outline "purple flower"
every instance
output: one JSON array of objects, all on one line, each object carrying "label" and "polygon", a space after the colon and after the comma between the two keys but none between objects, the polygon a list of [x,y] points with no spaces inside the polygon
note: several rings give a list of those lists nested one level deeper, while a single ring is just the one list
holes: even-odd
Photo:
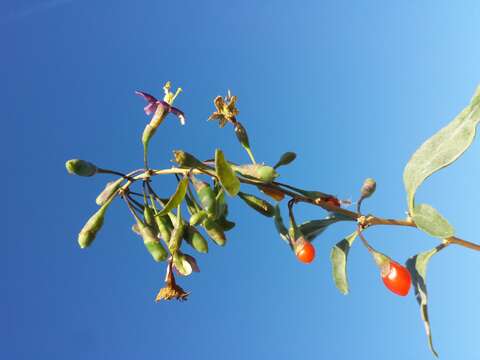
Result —
[{"label": "purple flower", "polygon": [[169,113],[171,113],[178,117],[182,125],[185,125],[185,116],[183,112],[177,108],[172,106],[165,101],[156,99],[155,97],[147,93],[140,91],[135,91],[136,94],[143,97],[148,103],[144,108],[145,113],[148,115],[154,114],[159,106]]}]

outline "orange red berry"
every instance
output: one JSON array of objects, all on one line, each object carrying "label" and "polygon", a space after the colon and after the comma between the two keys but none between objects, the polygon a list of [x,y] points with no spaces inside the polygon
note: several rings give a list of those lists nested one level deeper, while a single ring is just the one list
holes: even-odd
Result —
[{"label": "orange red berry", "polygon": [[411,286],[411,275],[407,268],[399,264],[394,261],[389,261],[388,268],[382,271],[382,279],[385,285],[389,290],[398,295],[403,296],[407,295]]},{"label": "orange red berry", "polygon": [[302,238],[301,238],[296,241],[295,248],[295,254],[299,261],[306,264],[310,263],[314,260],[315,256],[315,249],[313,245],[309,242]]}]

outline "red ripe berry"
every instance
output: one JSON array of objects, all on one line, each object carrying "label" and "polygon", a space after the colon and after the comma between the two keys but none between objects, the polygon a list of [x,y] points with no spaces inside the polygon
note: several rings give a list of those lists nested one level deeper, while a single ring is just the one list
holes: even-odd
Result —
[{"label": "red ripe berry", "polygon": [[299,261],[300,261],[307,264],[312,262],[314,260],[315,254],[315,249],[313,245],[309,242],[302,238],[300,238],[296,241],[295,248],[295,253]]},{"label": "red ripe berry", "polygon": [[391,291],[396,294],[401,296],[405,296],[408,294],[411,284],[411,275],[409,271],[403,266],[391,260],[382,273],[382,279],[386,287]]}]

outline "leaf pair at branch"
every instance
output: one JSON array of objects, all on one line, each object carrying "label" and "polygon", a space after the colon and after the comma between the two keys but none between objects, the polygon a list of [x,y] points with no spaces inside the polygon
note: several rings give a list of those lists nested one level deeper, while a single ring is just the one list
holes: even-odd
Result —
[{"label": "leaf pair at branch", "polygon": [[421,146],[413,155],[407,164],[404,171],[403,177],[407,195],[407,202],[410,215],[418,227],[430,235],[439,238],[447,238],[454,235],[454,229],[448,222],[439,212],[429,205],[425,204],[415,204],[415,194],[418,188],[429,176],[454,162],[466,151],[473,141],[476,132],[476,128],[480,120],[480,87],[478,87],[476,92],[468,106],[450,123],[425,142]]}]

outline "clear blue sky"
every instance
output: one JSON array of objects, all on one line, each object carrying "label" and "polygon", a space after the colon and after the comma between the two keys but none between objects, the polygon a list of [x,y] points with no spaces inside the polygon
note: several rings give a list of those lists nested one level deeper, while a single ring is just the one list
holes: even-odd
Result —
[{"label": "clear blue sky", "polygon": [[[246,125],[257,160],[273,164],[283,151],[296,151],[299,159],[281,174],[283,181],[336,194],[342,198],[355,197],[364,178],[371,176],[379,182],[376,195],[365,204],[365,211],[388,217],[403,217],[406,206],[401,172],[409,157],[422,142],[450,120],[466,105],[480,81],[480,2],[474,1],[387,2],[383,1],[143,1],[17,0],[0,4],[0,81],[4,216],[4,232],[1,258],[0,357],[4,359],[133,359],[181,357],[188,359],[293,359],[431,359],[414,295],[398,298],[385,289],[367,251],[357,242],[351,252],[349,267],[351,294],[343,297],[333,286],[328,258],[331,246],[352,231],[350,223],[330,228],[316,243],[318,257],[312,266],[300,265],[277,235],[270,219],[261,218],[237,201],[231,201],[231,214],[238,221],[225,249],[212,246],[209,255],[197,256],[202,272],[180,282],[193,293],[187,303],[153,303],[154,296],[163,283],[164,267],[153,262],[130,227],[133,220],[119,201],[111,206],[104,228],[91,248],[81,251],[76,242],[77,233],[96,207],[94,199],[108,177],[82,178],[67,176],[63,162],[76,157],[124,171],[141,167],[140,133],[148,119],[143,112],[144,102],[133,94],[137,88],[158,95],[166,79],[185,89],[175,104],[187,112],[188,126],[181,128],[173,118],[165,122],[152,144],[152,162],[157,168],[170,166],[171,149],[186,149],[205,159],[221,147],[232,161],[248,162],[230,129],[223,130],[205,120],[213,109],[212,99],[230,89],[239,96],[240,120]],[[442,359],[478,359],[479,253],[453,246],[433,259],[429,268],[430,313],[435,343]],[[478,140],[458,163],[436,175],[420,188],[418,198],[437,207],[455,226],[460,237],[478,242],[480,149]],[[374,228],[367,234],[376,247],[401,262],[416,253],[433,247],[438,242],[412,229]],[[304,220],[323,217],[322,211],[302,206],[299,215]],[[174,181],[156,184],[166,196]]]}]

